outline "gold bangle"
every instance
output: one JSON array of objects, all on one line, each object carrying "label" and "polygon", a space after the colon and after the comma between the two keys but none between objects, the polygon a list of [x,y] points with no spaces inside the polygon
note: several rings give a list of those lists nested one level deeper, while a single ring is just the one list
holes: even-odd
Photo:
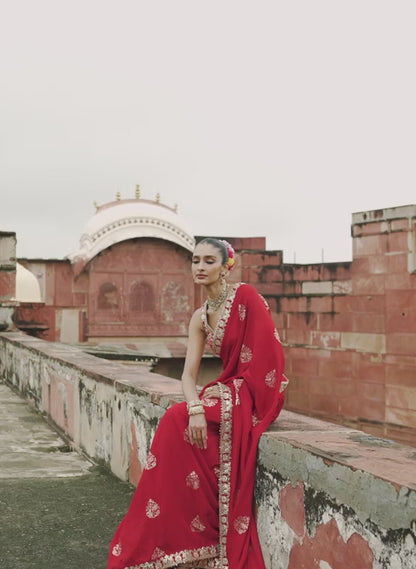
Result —
[{"label": "gold bangle", "polygon": [[203,404],[201,402],[198,398],[197,400],[188,401],[187,406],[188,412],[189,410],[189,409],[195,406],[199,406]]},{"label": "gold bangle", "polygon": [[194,405],[188,412],[189,416],[200,414],[204,414],[205,413],[204,409],[202,405]]},{"label": "gold bangle", "polygon": [[203,410],[203,405],[200,403],[201,404],[195,405],[189,408],[188,412],[190,412],[194,410],[195,409],[200,409],[202,408]]}]

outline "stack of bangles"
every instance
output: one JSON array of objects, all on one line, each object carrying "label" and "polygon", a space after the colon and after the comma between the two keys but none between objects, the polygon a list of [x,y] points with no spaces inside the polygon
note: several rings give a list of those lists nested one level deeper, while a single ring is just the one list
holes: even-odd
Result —
[{"label": "stack of bangles", "polygon": [[204,414],[204,409],[203,405],[199,399],[195,400],[194,400],[187,403],[187,408],[189,416],[200,414]]}]

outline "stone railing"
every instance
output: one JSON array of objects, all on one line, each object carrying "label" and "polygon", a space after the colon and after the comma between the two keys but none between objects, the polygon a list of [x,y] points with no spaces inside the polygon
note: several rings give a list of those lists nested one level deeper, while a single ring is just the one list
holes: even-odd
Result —
[{"label": "stone railing", "polygon": [[[416,556],[416,456],[413,448],[367,435],[360,431],[346,428],[283,411],[277,422],[262,436],[259,447],[256,490],[259,533],[267,569],[414,569]],[[75,347],[50,343],[18,333],[0,333],[0,370],[2,379],[14,387],[50,419],[75,448],[106,467],[119,477],[136,484],[140,476],[155,429],[166,408],[181,398],[180,382],[138,368],[101,360]]]}]

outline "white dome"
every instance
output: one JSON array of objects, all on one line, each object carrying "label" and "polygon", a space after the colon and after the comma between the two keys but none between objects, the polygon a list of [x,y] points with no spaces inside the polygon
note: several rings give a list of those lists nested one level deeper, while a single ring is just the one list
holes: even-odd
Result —
[{"label": "white dome", "polygon": [[190,251],[194,249],[195,241],[193,235],[176,211],[161,203],[140,199],[114,201],[99,207],[96,212],[88,222],[80,239],[80,250],[68,257],[74,262],[82,260],[86,263],[106,248],[119,242],[135,238],[148,237],[163,239],[179,245]]},{"label": "white dome", "polygon": [[20,302],[42,302],[39,282],[34,274],[20,264],[16,262],[16,300]]}]

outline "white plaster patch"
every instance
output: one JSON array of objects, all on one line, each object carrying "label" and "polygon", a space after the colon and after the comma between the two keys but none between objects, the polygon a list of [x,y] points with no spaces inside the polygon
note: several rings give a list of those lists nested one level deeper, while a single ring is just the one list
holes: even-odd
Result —
[{"label": "white plaster patch", "polygon": [[332,281],[307,281],[302,283],[302,294],[320,294],[318,295],[327,294],[332,294]]},{"label": "white plaster patch", "polygon": [[5,322],[10,330],[13,328],[13,322],[12,318],[14,313],[14,308],[2,307],[0,307],[0,321],[1,321]]},{"label": "white plaster patch", "polygon": [[319,569],[332,569],[332,567],[325,561],[321,560],[320,562]]},{"label": "white plaster patch", "polygon": [[155,433],[155,424],[154,419],[160,420],[165,410],[161,406],[153,404],[147,396],[140,396],[129,394],[127,396],[126,413],[123,419],[125,432],[128,433],[128,444],[130,448],[132,442],[131,433],[131,421],[134,422],[135,432],[137,443],[139,461],[143,466],[146,462],[151,443]]},{"label": "white plaster patch", "polygon": [[60,394],[62,399],[63,407],[64,418],[68,420],[68,400],[66,387],[64,383],[60,382],[58,386],[58,390]]},{"label": "white plaster patch", "polygon": [[351,294],[352,290],[352,283],[351,279],[346,281],[334,281],[333,284],[333,293],[336,294]]},{"label": "white plaster patch", "polygon": [[[393,552],[389,558],[389,569],[405,569],[405,567],[409,569],[413,569],[414,567],[414,563],[413,565],[414,559],[410,561],[411,565],[404,565],[402,561],[398,555],[394,553]],[[382,566],[377,564],[373,566],[379,568],[385,567],[385,565]]]},{"label": "white plaster patch", "polygon": [[314,330],[311,334],[311,338],[314,343],[317,339],[323,347],[327,348],[339,342],[340,338],[340,332],[316,332]]},{"label": "white plaster patch", "polygon": [[341,348],[348,349],[353,349],[364,352],[382,353],[386,353],[386,338],[385,334],[343,332],[341,335]]},{"label": "white plaster patch", "polygon": [[79,340],[79,309],[62,309],[61,332],[60,337],[60,341],[64,343],[77,343]]},{"label": "white plaster patch", "polygon": [[276,487],[273,488],[272,492],[262,496],[262,501],[258,506],[257,527],[266,569],[273,569],[278,567],[280,569],[287,569],[289,562],[289,556],[295,540],[295,535],[293,531],[284,519],[278,506],[279,492],[280,488]]}]

